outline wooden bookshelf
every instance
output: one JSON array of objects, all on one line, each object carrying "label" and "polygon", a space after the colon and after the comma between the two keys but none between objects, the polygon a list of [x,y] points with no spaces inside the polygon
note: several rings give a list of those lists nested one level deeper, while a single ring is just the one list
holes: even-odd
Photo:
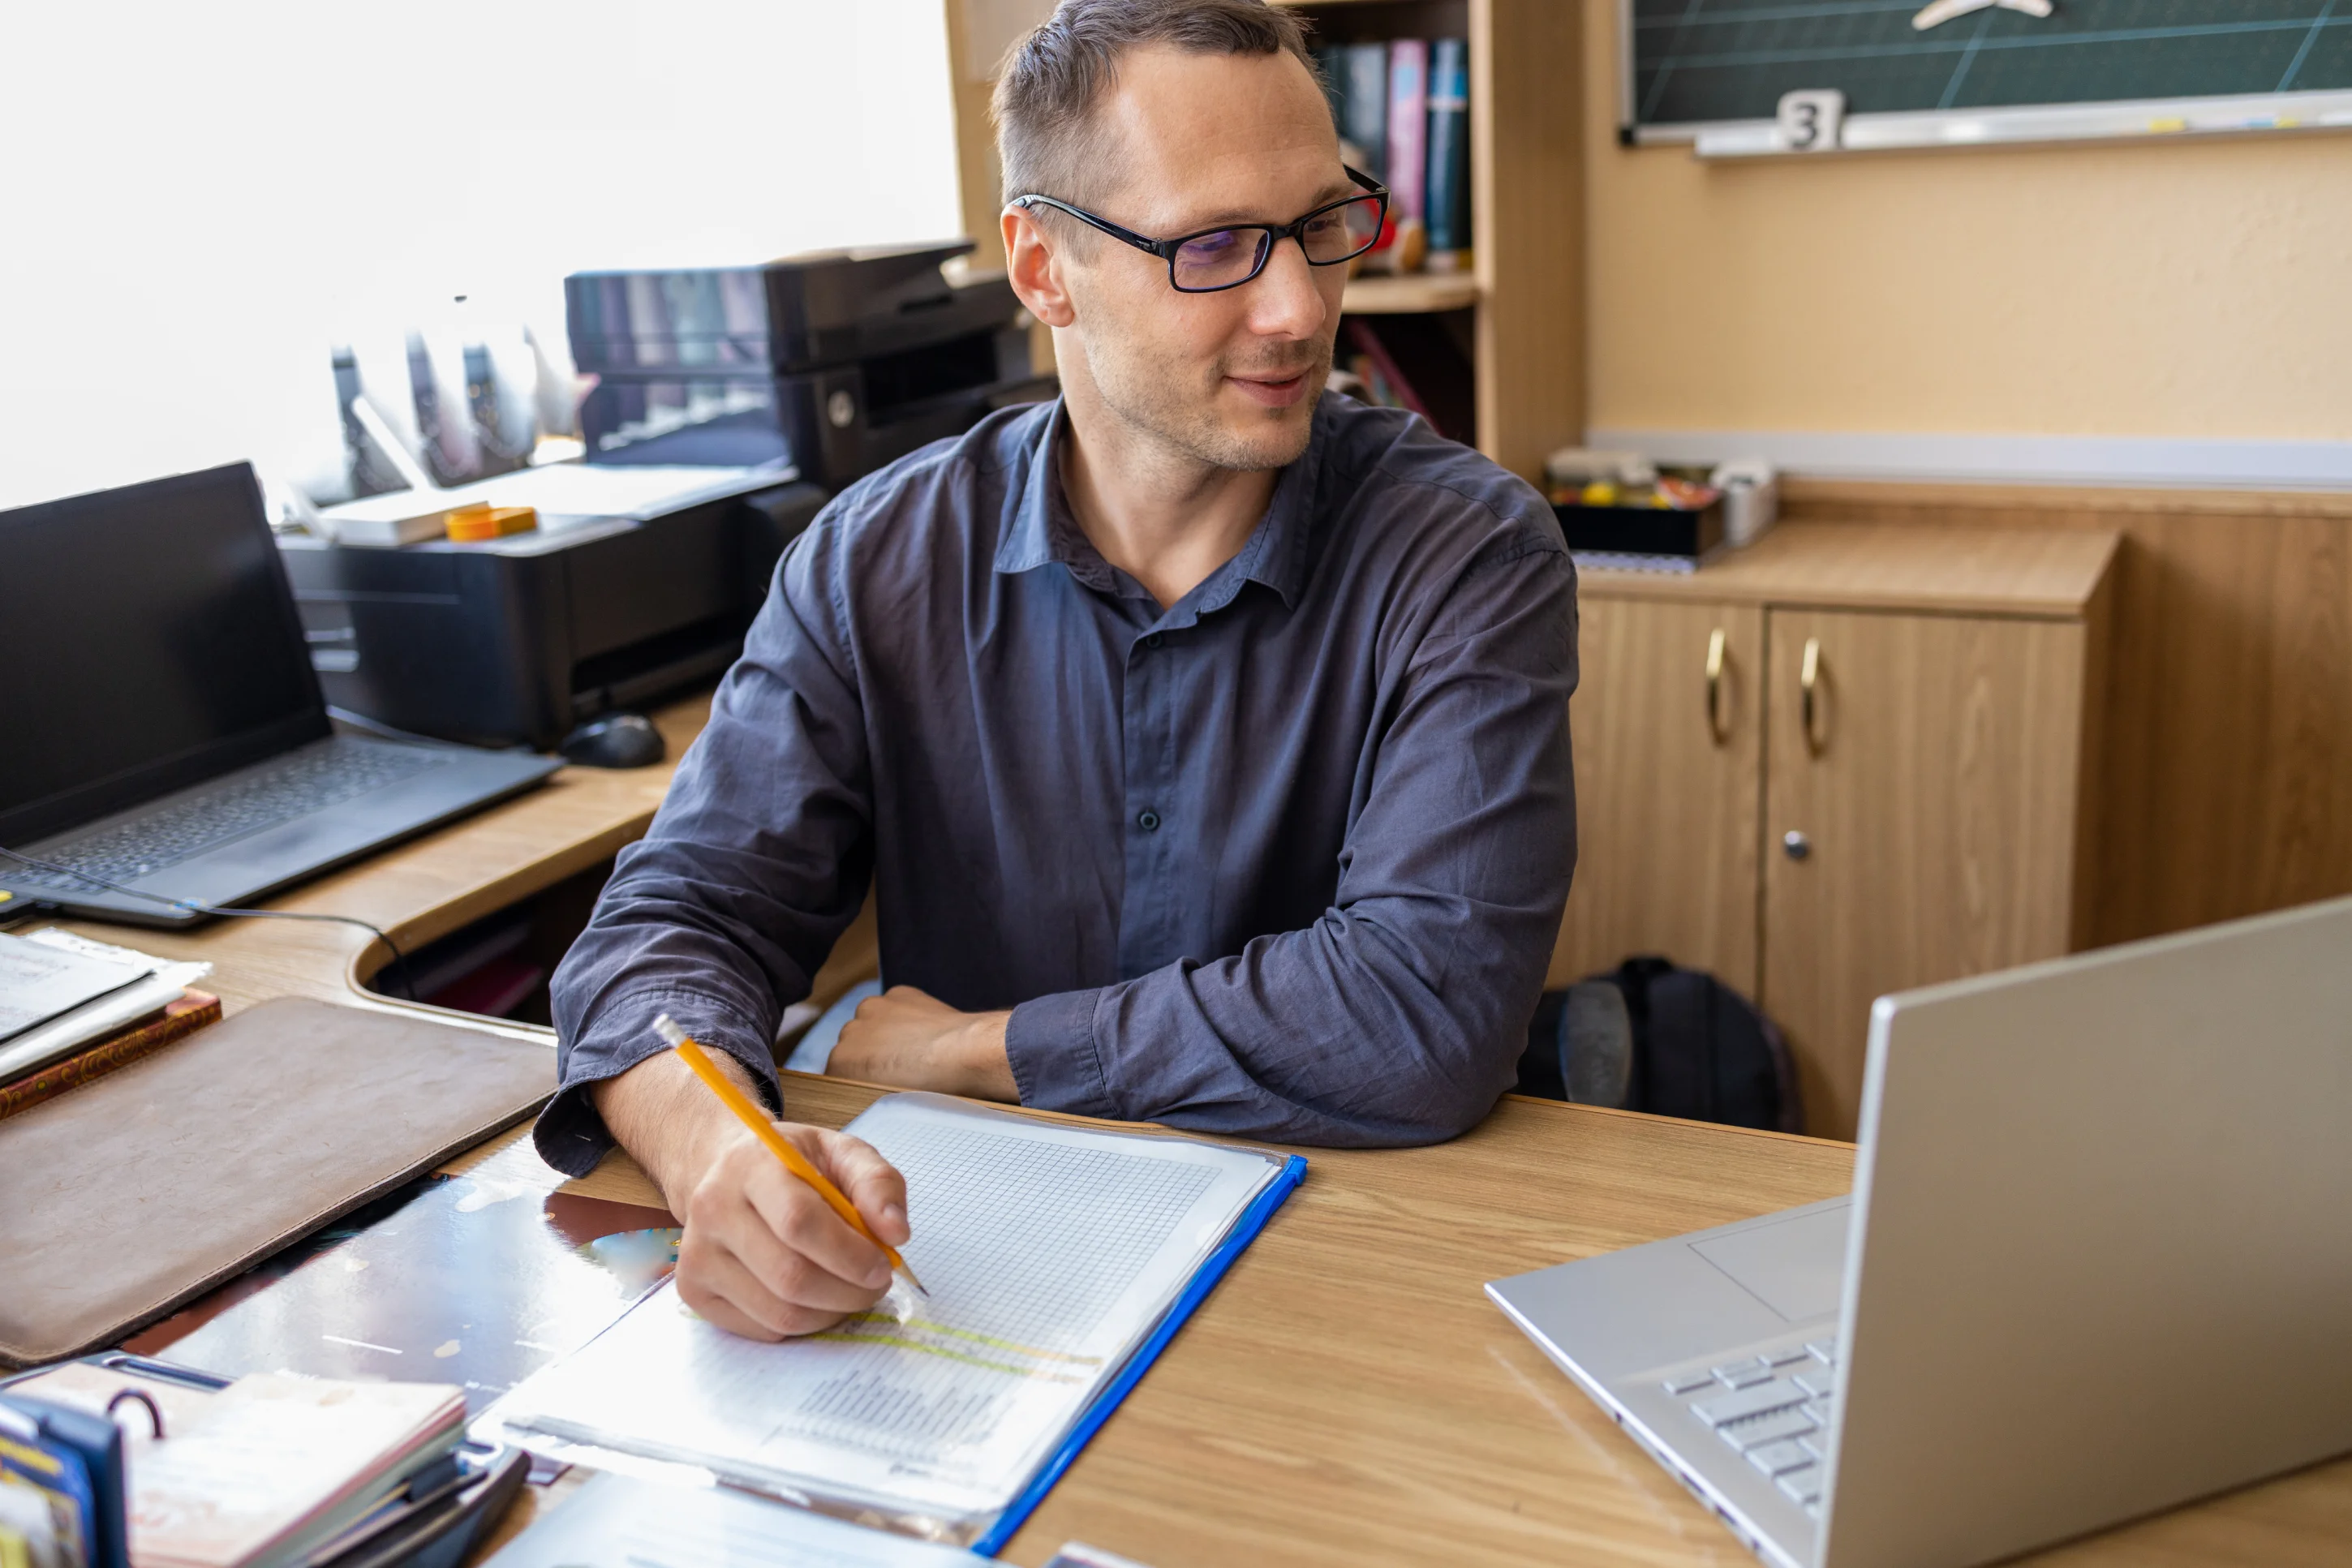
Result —
[{"label": "wooden bookshelf", "polygon": [[[1477,447],[1505,466],[1535,480],[1550,451],[1582,440],[1584,414],[1580,6],[1559,0],[1276,0],[1306,15],[1318,42],[1460,36],[1469,39],[1473,272],[1351,279],[1345,308],[1350,313],[1389,316],[1471,311],[1470,354]],[[971,58],[966,0],[946,0],[964,220],[985,264],[1001,265],[997,170],[986,117],[989,70]],[[1039,19],[1051,11],[1050,0],[1035,0]]]},{"label": "wooden bookshelf", "polygon": [[1427,313],[1475,308],[1481,295],[1475,275],[1466,274],[1368,275],[1349,279],[1342,304],[1346,313],[1373,315]]}]

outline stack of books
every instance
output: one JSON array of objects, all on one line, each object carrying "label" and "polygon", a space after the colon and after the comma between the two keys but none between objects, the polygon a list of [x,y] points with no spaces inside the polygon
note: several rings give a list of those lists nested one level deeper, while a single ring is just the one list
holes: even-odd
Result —
[{"label": "stack of books", "polygon": [[[119,1418],[123,1429],[114,1475],[92,1474],[79,1507],[58,1510],[56,1539],[42,1541],[39,1519],[22,1519],[21,1560],[119,1568],[311,1568],[335,1562],[400,1561],[398,1553],[368,1550],[425,1507],[443,1502],[469,1478],[454,1461],[466,1418],[463,1392],[455,1385],[314,1379],[280,1372],[257,1374],[229,1383],[152,1364],[104,1358],[59,1365],[0,1387],[0,1416],[25,1419],[57,1411]],[[450,1561],[463,1554],[465,1541],[446,1541]],[[74,1550],[78,1544],[110,1546],[121,1551]]]},{"label": "stack of books", "polygon": [[221,1018],[220,998],[192,988],[211,970],[207,963],[171,962],[49,926],[21,936],[0,934],[0,1120],[141,1059]]},{"label": "stack of books", "polygon": [[1471,270],[1467,44],[1462,37],[1329,44],[1316,51],[1347,158],[1390,186],[1394,233],[1366,256],[1363,266],[1375,270],[1461,272]]}]

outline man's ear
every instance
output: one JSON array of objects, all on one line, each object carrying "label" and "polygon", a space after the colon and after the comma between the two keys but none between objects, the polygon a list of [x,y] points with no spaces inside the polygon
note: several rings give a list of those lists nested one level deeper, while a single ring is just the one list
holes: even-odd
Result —
[{"label": "man's ear", "polygon": [[1000,218],[1010,283],[1022,303],[1035,319],[1051,328],[1066,328],[1075,322],[1076,309],[1062,276],[1065,257],[1039,220],[1026,209],[1008,205]]}]

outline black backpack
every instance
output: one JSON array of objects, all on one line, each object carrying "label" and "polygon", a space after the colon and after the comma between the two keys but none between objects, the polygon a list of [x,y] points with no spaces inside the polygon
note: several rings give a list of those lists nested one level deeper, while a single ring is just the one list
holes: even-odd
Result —
[{"label": "black backpack", "polygon": [[1802,1129],[1801,1106],[1790,1056],[1779,1029],[1739,994],[1705,972],[1681,969],[1664,957],[1638,956],[1567,989],[1544,993],[1531,1024],[1517,1087],[1522,1093],[1739,1126],[1797,1133]]}]

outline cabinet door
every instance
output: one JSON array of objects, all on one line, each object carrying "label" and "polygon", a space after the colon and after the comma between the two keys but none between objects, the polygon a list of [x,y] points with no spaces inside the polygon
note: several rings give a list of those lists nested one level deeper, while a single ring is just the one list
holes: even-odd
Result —
[{"label": "cabinet door", "polygon": [[[1662,954],[1686,967],[1707,969],[1752,997],[1757,984],[1757,868],[1763,661],[1760,609],[1595,596],[1580,604],[1580,683],[1570,705],[1579,818],[1579,861],[1549,984],[1559,987],[1637,954]],[[1710,679],[1710,649],[1720,637],[1721,650]]]},{"label": "cabinet door", "polygon": [[[1769,618],[1763,1006],[1784,1027],[1798,1058],[1809,1133],[1846,1139],[1855,1135],[1871,1004],[1881,994],[2063,954],[2069,940],[2086,634],[2082,622],[1772,610]],[[1814,670],[1810,716],[1804,692],[1809,647]]]}]

